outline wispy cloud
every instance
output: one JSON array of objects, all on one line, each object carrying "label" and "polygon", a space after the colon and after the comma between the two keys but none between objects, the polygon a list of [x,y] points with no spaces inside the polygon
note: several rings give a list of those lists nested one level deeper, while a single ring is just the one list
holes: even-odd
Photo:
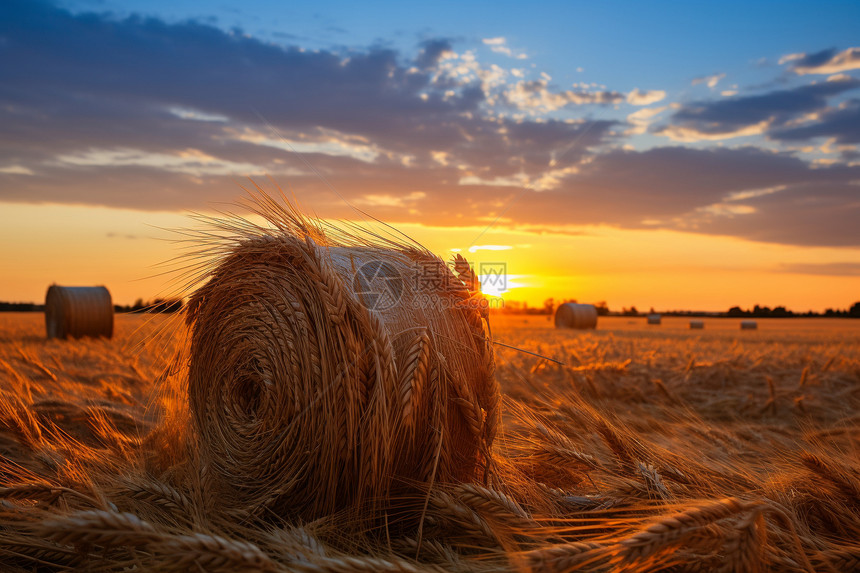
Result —
[{"label": "wispy cloud", "polygon": [[[624,95],[618,92],[610,91],[569,90],[559,91],[553,91],[549,89],[549,82],[545,79],[520,81],[505,91],[504,95],[506,102],[522,110],[544,113],[561,109],[571,105],[598,104],[604,105],[618,103],[624,100]],[[647,105],[638,103],[635,105]]]},{"label": "wispy cloud", "polygon": [[783,128],[791,121],[806,114],[822,111],[826,108],[829,98],[860,88],[860,80],[845,75],[832,81],[809,84],[789,89],[778,90],[763,94],[692,102],[681,107],[669,118],[669,123],[654,132],[684,142],[727,139],[737,137],[764,134],[770,130]]},{"label": "wispy cloud", "polygon": [[695,78],[691,81],[691,85],[705,84],[708,88],[714,89],[718,84],[726,75],[725,73],[721,73],[708,76],[703,76]]},{"label": "wispy cloud", "polygon": [[467,250],[471,253],[473,253],[484,250],[491,251],[504,251],[513,249],[513,246],[507,245],[474,245]]},{"label": "wispy cloud", "polygon": [[227,116],[219,114],[213,114],[193,109],[178,107],[169,107],[168,111],[181,119],[185,119],[199,121],[218,122],[222,123],[230,120]]},{"label": "wispy cloud", "polygon": [[789,68],[798,75],[819,74],[833,74],[860,69],[860,47],[852,47],[839,52],[833,48],[813,53],[797,53],[784,56],[778,61],[780,65],[789,64]]},{"label": "wispy cloud", "polygon": [[662,107],[650,108],[642,108],[628,115],[627,120],[634,127],[628,132],[631,134],[641,134],[646,132],[648,127],[657,116],[669,108],[669,106],[660,106]]},{"label": "wispy cloud", "polygon": [[[145,167],[197,176],[212,175],[261,175],[266,173],[266,168],[249,163],[239,163],[217,158],[195,149],[180,150],[173,153],[157,153],[134,149],[93,149],[85,152],[60,155],[56,159],[57,163],[78,167],[120,167],[124,166]],[[293,175],[302,173],[292,170],[284,173]]]},{"label": "wispy cloud", "polygon": [[644,91],[636,88],[627,94],[626,99],[627,103],[637,106],[643,106],[652,104],[663,100],[666,96],[666,92],[662,90],[646,90]]},{"label": "wispy cloud", "polygon": [[860,99],[853,99],[840,103],[837,107],[824,110],[815,115],[815,121],[800,125],[790,126],[769,132],[769,138],[785,141],[805,141],[818,137],[832,138],[836,143],[852,145],[860,144]]},{"label": "wispy cloud", "polygon": [[860,276],[860,262],[851,261],[851,262],[810,263],[784,263],[778,267],[778,271],[789,273],[818,275],[835,276]]},{"label": "wispy cloud", "polygon": [[373,207],[395,207],[400,208],[412,206],[418,201],[426,197],[424,192],[415,191],[405,195],[379,194],[367,194],[352,201],[357,204]]},{"label": "wispy cloud", "polygon": [[528,57],[524,52],[520,51],[514,52],[507,44],[507,39],[504,37],[496,37],[492,38],[486,38],[482,40],[483,44],[490,47],[491,51],[513,58],[521,60],[527,59]]},{"label": "wispy cloud", "polygon": [[0,167],[0,173],[10,175],[34,175],[34,172],[29,168],[19,165],[8,165]]}]

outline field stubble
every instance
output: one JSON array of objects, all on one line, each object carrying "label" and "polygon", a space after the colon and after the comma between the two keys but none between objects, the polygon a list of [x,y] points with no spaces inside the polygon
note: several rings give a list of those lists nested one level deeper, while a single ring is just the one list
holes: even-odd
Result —
[{"label": "field stubble", "polygon": [[738,332],[736,321],[707,321],[706,331],[688,332],[682,319],[664,319],[663,327],[646,328],[643,319],[603,318],[597,332],[555,331],[544,318],[496,317],[491,321],[495,339],[564,362],[559,364],[497,346],[497,374],[504,396],[503,422],[494,445],[492,472],[484,484],[434,484],[419,503],[420,515],[402,515],[416,504],[392,500],[382,519],[366,521],[341,512],[307,522],[288,516],[249,516],[213,512],[187,437],[186,404],[170,359],[184,342],[181,321],[167,317],[118,315],[114,340],[47,341],[41,314],[5,314],[0,317],[0,564],[4,570],[345,571],[497,570],[588,571],[860,571],[860,329],[852,321],[761,321],[758,332]]}]

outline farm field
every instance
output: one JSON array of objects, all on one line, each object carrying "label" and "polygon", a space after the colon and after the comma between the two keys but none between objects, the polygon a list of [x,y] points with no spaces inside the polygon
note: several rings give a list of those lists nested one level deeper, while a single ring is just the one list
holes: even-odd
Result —
[{"label": "farm field", "polygon": [[758,330],[740,332],[737,319],[706,319],[703,331],[689,331],[687,318],[664,317],[661,326],[646,326],[644,318],[601,317],[596,331],[555,330],[545,317],[491,316],[493,339],[565,364],[496,345],[496,374],[503,396],[502,424],[494,443],[492,476],[479,484],[433,484],[416,506],[395,501],[382,522],[359,524],[354,515],[334,514],[309,521],[279,515],[260,518],[220,513],[194,469],[193,439],[185,423],[180,369],[166,370],[184,341],[181,317],[117,315],[113,340],[45,341],[42,313],[9,313],[0,315],[0,567],[3,571],[118,570],[232,571],[417,571],[421,570],[656,571],[859,571],[860,559],[860,321],[832,319],[758,319]]}]

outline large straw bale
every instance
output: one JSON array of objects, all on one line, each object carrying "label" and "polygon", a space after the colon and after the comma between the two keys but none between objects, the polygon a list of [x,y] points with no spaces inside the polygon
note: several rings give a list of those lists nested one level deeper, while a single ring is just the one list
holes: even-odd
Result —
[{"label": "large straw bale", "polygon": [[254,512],[294,514],[309,518],[341,509],[373,504],[421,483],[459,482],[483,478],[490,467],[489,453],[497,425],[499,399],[485,310],[469,264],[459,257],[453,270],[432,253],[407,242],[328,231],[290,209],[266,203],[257,206],[271,226],[259,227],[245,221],[222,224],[236,233],[208,272],[208,281],[193,294],[186,309],[191,338],[188,378],[189,403],[206,482],[218,504]]}]

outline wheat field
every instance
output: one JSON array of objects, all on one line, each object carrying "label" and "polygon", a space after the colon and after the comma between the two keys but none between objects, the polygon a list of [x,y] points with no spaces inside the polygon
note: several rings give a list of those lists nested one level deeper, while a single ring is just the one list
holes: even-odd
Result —
[{"label": "wheat field", "polygon": [[707,319],[705,331],[687,331],[688,320],[665,318],[661,327],[646,327],[642,318],[603,317],[596,331],[554,330],[546,317],[491,316],[493,339],[554,360],[496,345],[496,375],[503,395],[501,423],[492,450],[492,472],[474,483],[432,483],[410,498],[388,500],[369,518],[343,511],[310,520],[285,514],[249,515],[223,510],[196,469],[196,454],[189,441],[185,400],[172,359],[187,337],[180,317],[118,314],[114,339],[46,340],[43,314],[9,313],[0,316],[0,568],[4,571],[493,571],[860,571],[860,324],[837,320],[760,321],[759,331],[739,332],[737,320]]}]

